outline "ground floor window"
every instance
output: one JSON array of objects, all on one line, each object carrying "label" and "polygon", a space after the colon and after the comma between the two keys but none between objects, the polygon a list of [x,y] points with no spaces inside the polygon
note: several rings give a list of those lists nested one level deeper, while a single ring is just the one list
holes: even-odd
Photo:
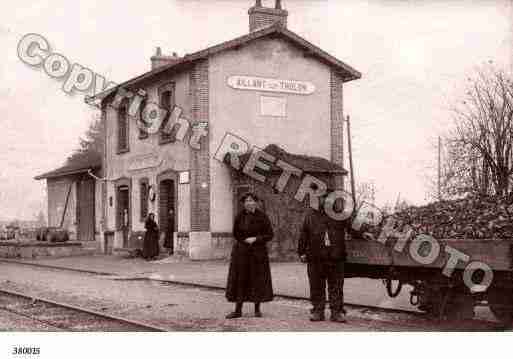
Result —
[{"label": "ground floor window", "polygon": [[140,195],[140,220],[144,222],[148,214],[148,202],[149,184],[149,180],[146,178],[142,178],[139,183]]}]

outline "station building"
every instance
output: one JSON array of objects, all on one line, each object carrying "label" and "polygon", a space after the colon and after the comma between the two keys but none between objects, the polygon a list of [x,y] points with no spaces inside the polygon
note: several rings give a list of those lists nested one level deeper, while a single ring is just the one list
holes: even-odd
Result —
[{"label": "station building", "polygon": [[[103,179],[96,199],[100,210],[97,214],[104,237],[98,239],[103,250],[105,245],[121,248],[129,246],[130,236],[143,232],[146,215],[153,211],[163,234],[172,233],[172,252],[196,259],[224,258],[228,255],[232,240],[231,234],[234,216],[238,209],[237,199],[245,190],[260,190],[259,184],[236,173],[215,155],[228,136],[236,136],[252,146],[271,150],[280,158],[308,173],[334,179],[337,186],[341,187],[341,178],[346,172],[343,168],[343,84],[362,77],[358,71],[312,44],[287,28],[288,13],[277,0],[274,7],[266,7],[258,0],[249,10],[249,32],[242,36],[185,56],[163,55],[159,48],[151,60],[151,70],[93,97],[101,106],[105,132],[105,149],[101,167]],[[198,150],[190,146],[190,134],[182,140],[164,132],[149,133],[141,129],[128,113],[129,103],[121,102],[120,106],[114,106],[120,88],[135,93],[145,93],[145,103],[156,103],[170,111],[177,105],[192,127],[206,129]],[[265,199],[275,230],[285,225],[276,215],[288,208],[282,193],[273,190],[270,186]],[[107,236],[113,242],[108,245]]]}]

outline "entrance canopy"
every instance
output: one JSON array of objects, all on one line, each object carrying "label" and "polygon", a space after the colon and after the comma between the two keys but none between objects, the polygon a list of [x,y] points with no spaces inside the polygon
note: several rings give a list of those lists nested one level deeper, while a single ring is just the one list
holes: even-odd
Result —
[{"label": "entrance canopy", "polygon": [[[282,168],[275,164],[280,160],[301,170],[305,173],[318,173],[338,175],[346,176],[349,172],[339,165],[322,157],[294,154],[286,151],[275,144],[270,144],[262,150],[276,158],[275,162],[271,165],[270,172],[283,172]],[[246,154],[239,156],[243,168],[244,165],[250,157],[250,153],[246,153]],[[225,163],[229,164],[230,162],[229,154],[227,154],[224,159]]]}]

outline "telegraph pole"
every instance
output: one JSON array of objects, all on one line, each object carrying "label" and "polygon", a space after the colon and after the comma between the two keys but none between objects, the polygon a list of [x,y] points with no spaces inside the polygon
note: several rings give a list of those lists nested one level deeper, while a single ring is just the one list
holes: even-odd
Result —
[{"label": "telegraph pole", "polygon": [[349,161],[350,168],[351,184],[351,188],[353,203],[355,207],[356,205],[356,195],[355,188],[354,171],[353,164],[352,151],[351,136],[350,123],[350,119],[349,115],[346,116],[347,128],[348,145]]},{"label": "telegraph pole", "polygon": [[441,201],[442,197],[441,192],[441,138],[442,137],[438,136],[438,201]]}]

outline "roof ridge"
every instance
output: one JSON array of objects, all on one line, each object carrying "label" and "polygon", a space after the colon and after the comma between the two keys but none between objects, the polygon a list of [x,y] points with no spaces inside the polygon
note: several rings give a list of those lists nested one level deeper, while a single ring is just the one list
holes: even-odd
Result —
[{"label": "roof ridge", "polygon": [[221,51],[227,50],[274,33],[281,34],[287,37],[298,45],[308,48],[312,53],[328,62],[333,66],[338,67],[350,75],[345,78],[345,82],[356,79],[361,78],[361,73],[355,69],[341,61],[289,29],[278,23],[275,23],[270,25],[246,34],[240,36],[189,54],[186,54],[175,62],[158,67],[124,82],[110,89],[95,95],[87,97],[87,101],[97,99],[102,99],[108,96],[123,86],[131,86],[137,82],[164,72],[209,56]]}]

